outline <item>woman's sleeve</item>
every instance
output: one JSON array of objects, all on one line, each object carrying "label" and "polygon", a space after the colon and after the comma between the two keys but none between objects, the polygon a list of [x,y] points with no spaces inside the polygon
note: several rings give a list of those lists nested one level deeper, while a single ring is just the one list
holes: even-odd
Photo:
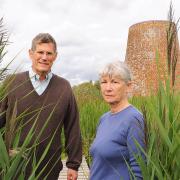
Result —
[{"label": "woman's sleeve", "polygon": [[[135,179],[143,179],[140,167],[139,166],[136,159],[139,155],[140,156],[145,160],[145,157],[143,153],[138,146],[139,145],[144,149],[145,149],[145,138],[144,125],[144,121],[143,116],[138,116],[137,118],[136,116],[130,124],[128,131],[127,139],[127,143],[129,154],[130,159],[129,160],[129,164],[134,176],[137,178]],[[138,145],[137,144],[138,142]]]}]

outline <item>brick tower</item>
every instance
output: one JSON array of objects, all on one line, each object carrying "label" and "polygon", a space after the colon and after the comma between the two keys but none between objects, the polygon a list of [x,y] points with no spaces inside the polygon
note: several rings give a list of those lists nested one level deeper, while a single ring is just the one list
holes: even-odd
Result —
[{"label": "brick tower", "polygon": [[[127,63],[132,71],[134,79],[134,95],[148,95],[152,92],[157,92],[158,84],[158,75],[163,83],[168,71],[167,64],[168,66],[167,60],[168,54],[167,52],[168,48],[167,34],[169,26],[169,21],[146,21],[132,25],[129,29],[128,39],[127,46],[125,62]],[[177,60],[176,70],[174,74],[176,78],[175,85],[175,89],[180,89],[180,63],[179,46],[178,39],[177,35],[176,35],[173,47],[177,47],[171,49],[176,49],[176,51],[172,53],[176,54]],[[157,68],[157,58],[159,63],[159,74]],[[174,33],[176,31],[174,27]],[[175,27],[175,24],[172,25]]]}]

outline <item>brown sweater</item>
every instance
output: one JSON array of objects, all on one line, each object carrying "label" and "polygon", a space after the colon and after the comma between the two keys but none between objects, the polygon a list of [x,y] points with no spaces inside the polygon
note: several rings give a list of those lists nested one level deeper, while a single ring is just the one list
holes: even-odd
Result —
[{"label": "brown sweater", "polygon": [[[82,158],[82,146],[79,123],[79,116],[76,102],[70,86],[68,82],[64,79],[54,74],[48,86],[42,95],[38,95],[34,89],[32,85],[27,72],[23,72],[16,75],[15,76],[10,84],[7,97],[3,101],[0,105],[0,113],[6,110],[6,117],[1,115],[0,120],[0,126],[3,126],[6,121],[8,120],[10,115],[11,115],[16,101],[17,103],[17,118],[20,114],[24,113],[19,122],[19,127],[22,127],[20,141],[20,145],[22,144],[33,124],[35,123],[34,135],[32,143],[35,141],[41,131],[43,131],[38,140],[39,144],[37,150],[37,158],[40,158],[47,145],[52,137],[54,136],[50,149],[43,162],[40,167],[41,168],[47,163],[49,159],[53,156],[53,157],[46,170],[47,172],[55,165],[54,169],[52,170],[52,174],[57,174],[54,176],[48,176],[48,180],[56,177],[59,172],[62,168],[62,164],[60,159],[61,149],[61,130],[64,125],[64,130],[66,142],[66,149],[68,156],[67,167],[76,170],[79,168]],[[56,167],[55,163],[59,157],[59,160]]]}]

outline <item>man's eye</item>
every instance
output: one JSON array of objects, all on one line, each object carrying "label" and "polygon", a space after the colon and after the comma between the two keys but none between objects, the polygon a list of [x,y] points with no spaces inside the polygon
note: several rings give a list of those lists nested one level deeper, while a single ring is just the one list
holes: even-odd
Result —
[{"label": "man's eye", "polygon": [[54,54],[51,52],[47,52],[41,51],[37,51],[37,53],[41,55],[45,54],[49,56],[52,56]]},{"label": "man's eye", "polygon": [[51,52],[47,52],[47,55],[53,55],[53,53]]},{"label": "man's eye", "polygon": [[44,52],[43,51],[39,51],[36,53],[40,54],[44,54]]}]

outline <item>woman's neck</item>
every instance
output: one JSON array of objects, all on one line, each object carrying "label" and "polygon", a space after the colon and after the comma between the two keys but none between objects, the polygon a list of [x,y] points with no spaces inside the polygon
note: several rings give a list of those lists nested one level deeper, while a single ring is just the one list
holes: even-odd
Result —
[{"label": "woman's neck", "polygon": [[112,113],[115,113],[119,112],[129,106],[131,104],[127,101],[129,100],[123,100],[123,101],[116,103],[110,104],[111,109],[110,107]]}]

